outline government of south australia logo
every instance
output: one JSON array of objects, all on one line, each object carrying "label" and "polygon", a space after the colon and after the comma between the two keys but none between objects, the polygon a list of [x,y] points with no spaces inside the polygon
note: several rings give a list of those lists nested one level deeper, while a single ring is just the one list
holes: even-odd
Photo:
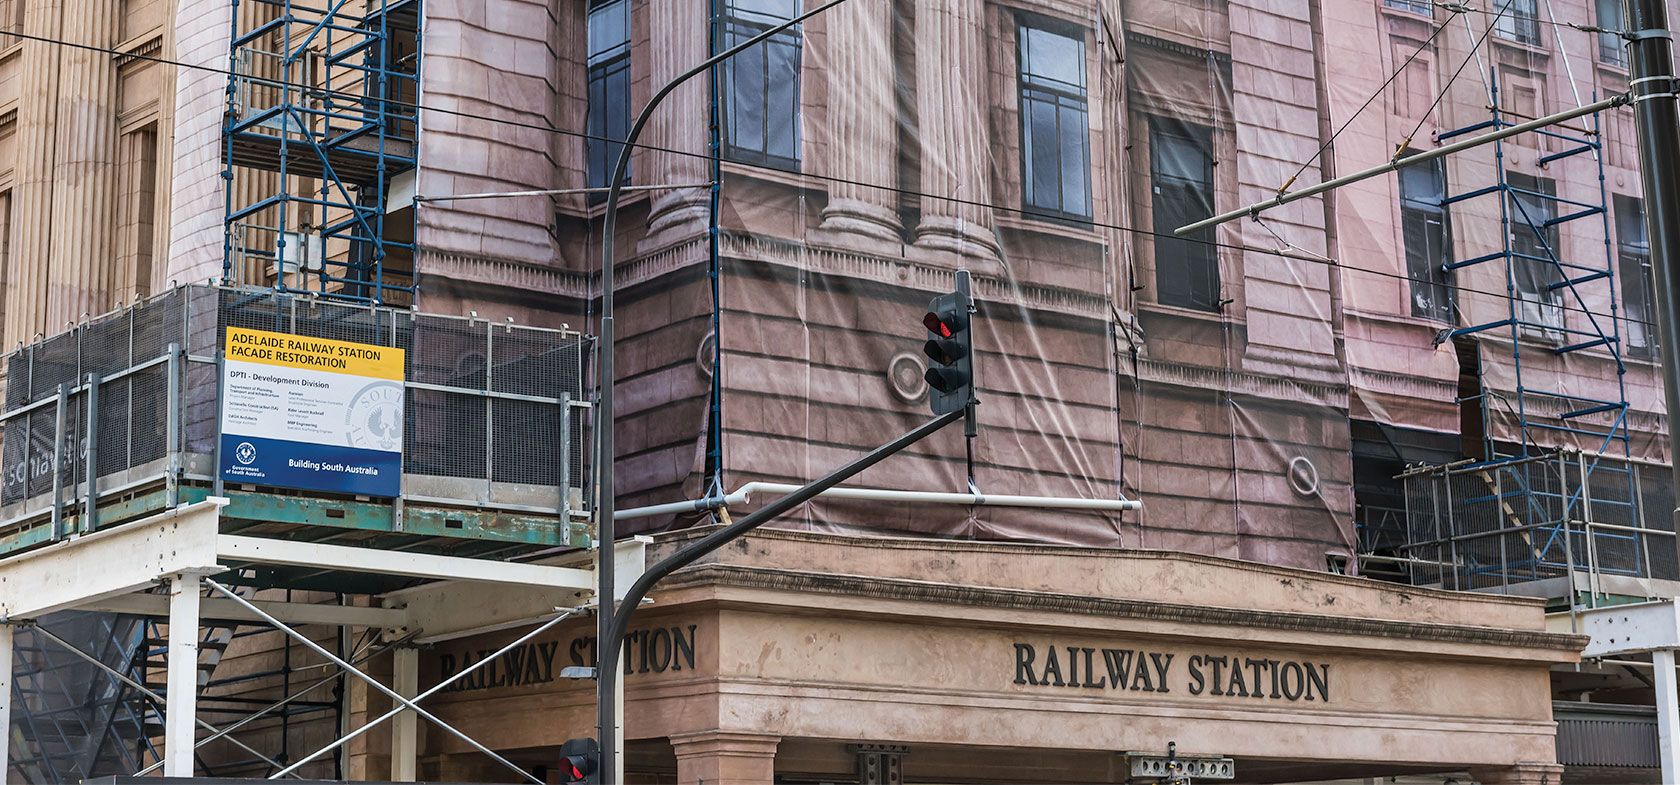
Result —
[{"label": "government of south australia logo", "polygon": [[390,381],[382,381],[369,384],[352,397],[346,419],[347,438],[349,446],[391,452],[400,451],[403,443],[403,410],[404,392],[401,385]]},{"label": "government of south australia logo", "polygon": [[257,451],[254,445],[249,442],[242,442],[235,447],[234,458],[242,465],[250,466],[257,459]]}]

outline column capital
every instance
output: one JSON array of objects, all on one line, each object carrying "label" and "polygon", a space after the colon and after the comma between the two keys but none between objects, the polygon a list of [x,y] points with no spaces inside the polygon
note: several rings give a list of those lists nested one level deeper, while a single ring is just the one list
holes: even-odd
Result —
[{"label": "column capital", "polygon": [[1557,763],[1527,762],[1519,762],[1510,766],[1498,767],[1474,768],[1469,773],[1482,785],[1559,785],[1565,768]]},{"label": "column capital", "polygon": [[774,759],[781,737],[776,735],[718,730],[671,735],[669,739],[678,761],[678,781],[680,785],[771,785],[774,778]]}]

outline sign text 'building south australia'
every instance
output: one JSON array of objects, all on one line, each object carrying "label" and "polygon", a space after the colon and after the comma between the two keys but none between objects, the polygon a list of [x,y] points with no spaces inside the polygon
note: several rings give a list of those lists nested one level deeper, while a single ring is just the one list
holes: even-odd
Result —
[{"label": "sign text 'building south australia'", "polygon": [[1246,656],[1239,653],[1169,652],[1127,648],[1106,648],[1048,645],[1014,642],[1014,683],[1020,685],[1161,693],[1185,692],[1191,695],[1292,701],[1331,701],[1330,664]]},{"label": "sign text 'building south australia'", "polygon": [[221,403],[220,473],[225,481],[340,493],[390,497],[400,494],[404,413],[404,353],[402,349],[228,326],[226,333]]}]

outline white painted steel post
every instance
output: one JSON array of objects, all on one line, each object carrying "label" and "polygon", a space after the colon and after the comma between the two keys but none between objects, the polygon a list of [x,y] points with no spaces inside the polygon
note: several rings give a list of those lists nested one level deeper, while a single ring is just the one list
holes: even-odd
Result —
[{"label": "white painted steel post", "polygon": [[11,624],[0,624],[0,781],[11,781],[9,766],[10,720],[12,705],[13,683],[13,651],[15,627]]},{"label": "white painted steel post", "polygon": [[1676,746],[1676,733],[1680,728],[1680,699],[1677,695],[1674,651],[1670,649],[1659,649],[1652,652],[1657,710],[1659,745],[1662,782],[1671,783],[1680,782],[1680,755]]},{"label": "white painted steel post", "polygon": [[197,691],[201,576],[195,573],[176,575],[170,582],[169,625],[168,633],[164,764],[163,777],[193,777],[196,725],[196,695]]},{"label": "white painted steel post", "polygon": [[[391,779],[398,782],[412,782],[416,777],[418,717],[410,710],[405,710],[392,718]],[[418,693],[418,649],[411,646],[401,646],[393,650],[393,689],[404,698],[414,699]]]}]

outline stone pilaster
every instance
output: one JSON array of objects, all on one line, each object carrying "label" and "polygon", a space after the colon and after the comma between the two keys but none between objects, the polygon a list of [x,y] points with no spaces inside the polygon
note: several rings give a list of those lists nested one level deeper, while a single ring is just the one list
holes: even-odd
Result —
[{"label": "stone pilaster", "polygon": [[[13,224],[15,242],[8,262],[4,344],[8,350],[47,330],[45,301],[48,277],[52,219],[53,166],[58,108],[60,47],[37,40],[25,40],[22,45],[16,169],[13,202],[16,208]],[[58,40],[63,17],[62,0],[21,0],[25,2],[24,25],[25,34]]]},{"label": "stone pilaster", "polygon": [[[641,140],[647,145],[691,154],[643,150],[633,156],[631,179],[639,184],[701,183],[708,179],[706,77],[693,78],[665,99],[650,120]],[[634,96],[633,116],[653,91],[707,58],[706,34],[708,23],[705,2],[660,3],[657,16],[649,25],[650,31],[648,93]],[[702,229],[709,213],[708,198],[704,187],[654,191],[644,248],[659,247],[689,231]]]},{"label": "stone pilaster", "polygon": [[[48,252],[52,273],[47,290],[47,326],[53,332],[69,322],[106,311],[112,304],[112,279],[116,250],[117,112],[117,75],[114,60],[107,52],[65,47],[61,58],[59,120],[56,131],[52,216],[53,230]],[[121,5],[119,0],[67,0],[62,31],[66,41],[102,48],[113,47],[119,34]]]},{"label": "stone pilaster", "polygon": [[978,90],[986,84],[984,0],[918,0],[915,28],[918,111],[917,131],[921,142],[921,162],[922,217],[915,236],[917,245],[954,252],[966,257],[996,262],[999,252],[993,228],[991,198],[989,155],[984,96]]},{"label": "stone pilaster", "polygon": [[1470,773],[1480,785],[1559,785],[1565,768],[1557,763],[1520,762],[1506,767],[1474,768]]},{"label": "stone pilaster", "polygon": [[670,741],[677,759],[677,781],[679,785],[772,785],[774,778],[774,759],[780,740],[779,736],[721,731],[710,731],[672,736]]},{"label": "stone pilaster", "polygon": [[833,9],[828,18],[826,69],[829,81],[827,117],[829,130],[827,164],[831,177],[828,202],[822,213],[822,229],[859,233],[891,242],[900,242],[900,222],[896,210],[897,192],[852,184],[862,183],[892,187],[896,185],[895,168],[898,156],[892,41],[892,4],[887,0],[857,0]]}]

